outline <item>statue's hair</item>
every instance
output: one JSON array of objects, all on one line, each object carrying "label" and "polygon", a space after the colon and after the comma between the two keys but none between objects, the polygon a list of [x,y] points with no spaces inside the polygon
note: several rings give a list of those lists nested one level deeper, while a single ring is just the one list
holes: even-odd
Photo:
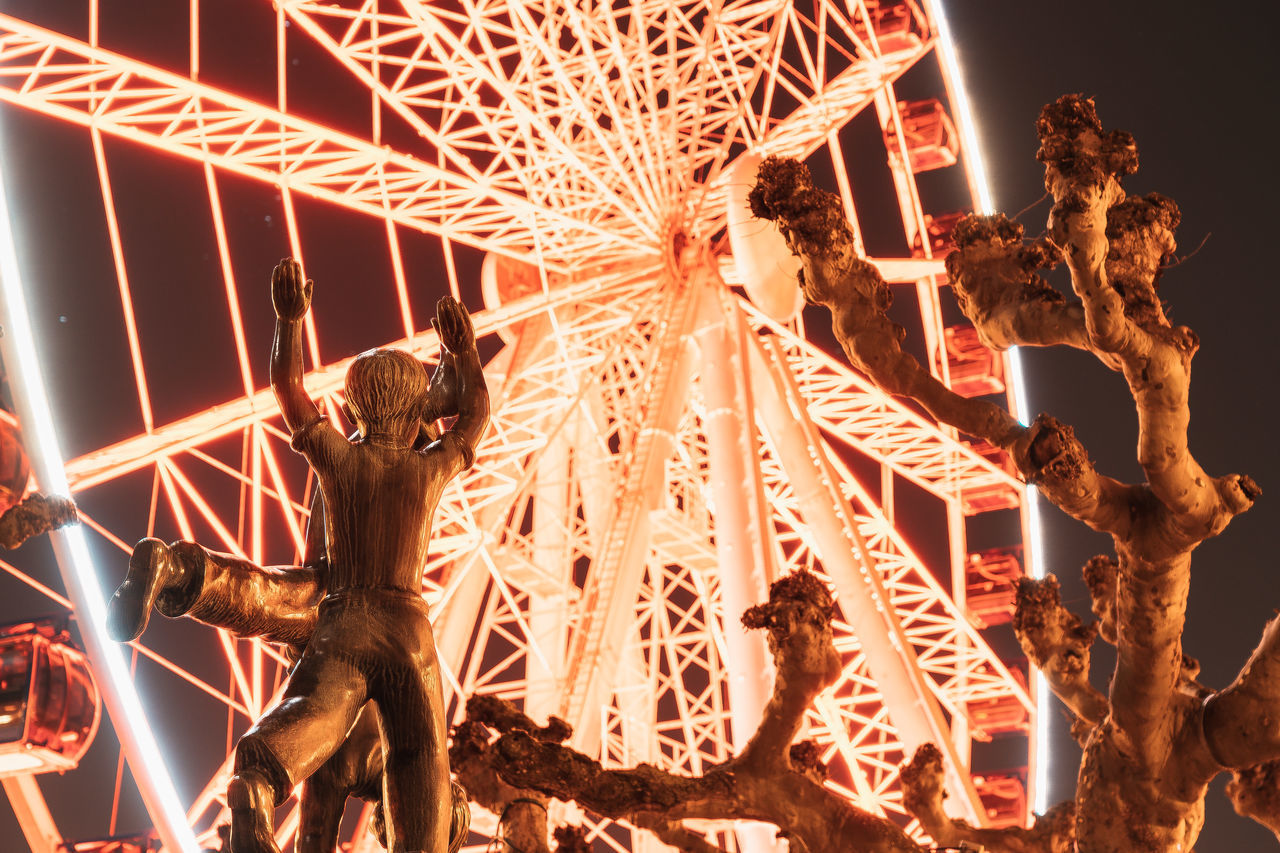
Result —
[{"label": "statue's hair", "polygon": [[421,363],[409,353],[394,349],[372,349],[357,355],[347,372],[344,392],[347,403],[358,420],[368,427],[397,431],[420,418],[422,402],[429,388],[429,380]]}]

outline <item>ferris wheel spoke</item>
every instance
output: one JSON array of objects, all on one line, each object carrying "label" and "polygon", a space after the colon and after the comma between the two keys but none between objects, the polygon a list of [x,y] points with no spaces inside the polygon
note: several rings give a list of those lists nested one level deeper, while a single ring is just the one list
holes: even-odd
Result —
[{"label": "ferris wheel spoke", "polygon": [[[598,157],[602,156],[613,173],[614,178],[626,186],[634,203],[639,204],[645,195],[636,183],[637,170],[630,168],[618,156],[615,139],[602,128],[595,112],[586,102],[582,93],[582,80],[570,76],[566,68],[566,57],[557,46],[552,45],[549,38],[550,33],[545,34],[522,4],[509,4],[511,13],[525,29],[521,35],[537,50],[540,59],[539,76],[549,76],[558,83],[555,93],[546,106],[555,111],[565,111],[562,121],[568,126],[582,127],[590,136],[593,144],[588,148]],[[561,131],[557,128],[550,138],[560,138]],[[548,14],[548,24],[554,16]]]},{"label": "ferris wheel spoke", "polygon": [[[520,57],[511,70],[472,58],[474,53],[462,45],[451,45],[470,66],[486,71],[485,83],[499,93],[515,125],[532,129],[520,168],[529,173],[531,190],[555,199],[555,189],[548,193],[542,188],[563,185],[567,180],[592,186],[598,201],[600,193],[612,200],[611,215],[629,217],[651,238],[657,238],[650,226],[637,218],[649,209],[648,221],[653,222],[652,211],[645,202],[647,197],[633,181],[639,173],[619,160],[614,145],[606,143],[596,112],[586,102],[583,90],[586,82],[579,71],[571,74],[566,68],[575,58],[551,45],[551,31],[559,26],[565,11],[547,8],[540,24],[519,4],[486,4],[510,19],[510,30],[475,34],[487,58],[508,49]],[[409,12],[425,29],[446,40],[451,38],[448,25],[441,22],[435,5],[408,4]],[[592,145],[575,136],[583,130],[591,137]],[[472,5],[473,20],[478,18]],[[625,196],[618,191],[625,186]]]},{"label": "ferris wheel spoke", "polygon": [[874,677],[880,682],[886,705],[905,742],[913,749],[927,742],[939,743],[944,750],[948,790],[972,820],[980,820],[981,806],[972,782],[948,738],[950,732],[937,701],[919,667],[916,653],[895,613],[882,579],[871,570],[875,565],[850,510],[840,492],[821,438],[806,413],[789,371],[763,368],[758,397],[765,427],[789,481],[793,484],[806,523],[812,530],[817,554],[836,591],[838,603],[859,635]]},{"label": "ferris wheel spoke", "polygon": [[544,253],[549,263],[563,263],[560,250],[571,241],[601,259],[627,252],[649,253],[652,242],[639,235],[532,205],[527,199],[351,137],[173,74],[5,16],[0,16],[0,100],[70,121],[274,185],[284,186],[381,219],[389,215],[399,224],[438,233],[446,230],[454,240],[501,254],[516,254],[533,243],[532,217],[557,229]]},{"label": "ferris wheel spoke", "polygon": [[968,703],[994,699],[1011,699],[1030,713],[1033,709],[1032,699],[936,579],[872,500],[862,485],[834,453],[829,455],[844,493],[852,496],[854,519],[867,544],[868,551],[884,581],[886,590],[915,649],[923,669],[933,679],[935,692],[953,713],[969,716]]},{"label": "ferris wheel spoke", "polygon": [[[751,59],[774,41],[770,32],[777,3],[745,3],[732,4],[696,3],[666,12],[667,30],[679,45],[674,52],[668,103],[660,107],[662,113],[671,116],[674,135],[671,146],[682,160],[679,172],[692,182],[702,182],[707,165],[723,155],[731,140],[744,129],[739,117],[750,109],[750,87],[762,72]],[[694,183],[680,188],[686,192],[694,188]]]},{"label": "ferris wheel spoke", "polygon": [[[836,700],[829,695],[823,694],[814,701],[814,712],[825,727],[825,739],[829,740],[832,756],[839,755],[852,778],[856,801],[859,806],[873,813],[884,815],[885,811],[883,804],[870,787],[867,777],[855,751],[850,732],[866,732],[867,726],[850,727],[842,717]],[[825,761],[830,762],[831,757],[826,757]]]},{"label": "ferris wheel spoke", "polygon": [[634,48],[635,38],[630,32],[624,34],[619,26],[619,17],[626,16],[629,20],[644,19],[644,3],[632,0],[621,14],[604,4],[600,4],[598,15],[602,22],[596,30],[607,49],[613,72],[607,75],[603,72],[604,62],[598,62],[593,70],[601,96],[600,100],[628,150],[631,161],[637,168],[637,177],[649,210],[660,210],[660,193],[654,177],[664,174],[661,164],[666,160],[660,145],[658,129],[658,114],[651,110],[647,97],[647,85],[652,79],[651,68]]},{"label": "ferris wheel spoke", "polygon": [[[399,93],[388,86],[371,72],[374,65],[396,67],[393,52],[402,42],[418,41],[421,33],[409,18],[375,13],[365,2],[350,10],[339,10],[332,6],[286,0],[278,4],[288,17],[370,89],[372,93],[393,110],[427,142],[449,168],[473,181],[482,181],[484,176],[467,153],[455,147],[455,141],[424,120],[422,116],[408,107]],[[345,25],[338,36],[333,35],[315,19],[322,15]],[[427,45],[422,42],[414,59],[401,60],[406,69],[425,52]]]},{"label": "ferris wheel spoke", "polygon": [[[313,2],[286,2],[285,12],[316,41],[351,71],[443,156],[450,168],[476,183],[503,186],[529,200],[541,199],[547,210],[599,215],[601,192],[613,197],[610,214],[629,223],[626,227],[649,241],[657,238],[633,199],[623,199],[601,175],[610,174],[599,164],[583,161],[578,153],[551,131],[548,111],[525,106],[518,81],[510,81],[477,51],[492,48],[494,40],[516,46],[508,26],[486,30],[487,16],[478,12],[467,19],[474,39],[483,41],[479,49],[468,46],[449,26],[443,14],[430,7],[409,6],[408,16],[376,12],[365,4],[349,9]],[[594,206],[588,210],[574,210],[546,188],[564,180],[566,164],[578,181],[590,186]],[[418,43],[409,58],[383,52],[382,45],[405,41]],[[496,109],[480,100],[485,88],[501,93],[506,110]],[[374,75],[374,68],[401,68],[390,86]],[[341,36],[335,37],[320,22],[328,20],[347,24]],[[439,119],[428,123],[423,112],[441,112]],[[546,169],[546,162],[559,163],[560,169]]]},{"label": "ferris wheel spoke", "polygon": [[783,346],[764,350],[752,348],[752,360],[759,365],[760,373],[785,371],[795,376],[811,418],[838,440],[890,466],[894,471],[943,499],[953,499],[967,491],[988,488],[1020,489],[1018,481],[1008,472],[884,392],[791,330],[766,318],[753,305],[741,303],[754,324],[770,330]]},{"label": "ferris wheel spoke", "polygon": [[[885,84],[897,78],[928,53],[930,46],[926,43],[916,50],[851,64],[829,80],[821,82],[810,91],[783,81],[784,76],[778,68],[768,78],[765,95],[767,103],[774,88],[781,86],[789,91],[800,103],[790,114],[770,124],[763,134],[747,142],[750,151],[761,156],[776,156],[803,159],[825,144],[830,135],[844,126],[874,101],[875,95]],[[723,206],[731,169],[723,167],[708,180],[701,208],[708,216],[718,213]],[[773,60],[777,61],[780,51],[775,49]]]},{"label": "ferris wheel spoke", "polygon": [[542,327],[525,328],[521,334],[537,343],[531,355],[526,349],[494,401],[493,429],[477,450],[477,463],[466,476],[442,498],[440,510],[443,519],[454,521],[476,541],[483,540],[482,530],[493,528],[491,523],[474,527],[470,507],[482,507],[491,502],[500,519],[509,516],[507,509],[531,483],[537,461],[555,436],[561,432],[597,379],[600,370],[617,351],[638,315],[644,315],[655,296],[652,292],[636,306],[625,306],[615,301],[601,302],[596,309],[580,304],[565,319],[559,339],[563,348],[542,337]]},{"label": "ferris wheel spoke", "polygon": [[[866,656],[852,628],[844,619],[838,617],[833,622],[834,642],[844,661],[841,676],[824,694],[811,712],[811,735],[834,754],[840,755],[854,778],[859,797],[870,797],[868,809],[892,808],[885,798],[886,784],[882,778],[886,772],[895,773],[904,751],[898,732],[885,713],[885,702],[879,684],[869,673]],[[807,570],[831,583],[831,579],[818,557],[819,544],[812,526],[803,516],[803,507],[771,441],[762,435],[761,456],[779,547],[787,557],[784,561],[790,571]]]},{"label": "ferris wheel spoke", "polygon": [[[723,92],[722,119],[718,122],[723,128],[722,132],[702,142],[703,150],[692,159],[691,165],[706,183],[714,184],[723,169],[735,154],[735,142],[748,143],[763,136],[767,119],[756,114],[752,104],[752,97],[770,69],[770,62],[775,58],[782,28],[773,23],[774,13],[770,10],[765,20],[771,25],[759,33],[719,28],[714,36],[720,41],[724,55],[736,55],[736,62],[728,67],[711,63],[711,71]],[[707,203],[707,194],[703,193],[699,203],[699,215],[706,215],[702,206]]]},{"label": "ferris wheel spoke", "polygon": [[[636,396],[651,422],[637,426],[620,477],[621,487],[613,497],[607,525],[598,540],[600,544],[583,597],[577,646],[571,655],[562,715],[575,729],[575,742],[590,752],[599,738],[599,720],[594,711],[608,699],[607,683],[620,655],[629,620],[624,616],[633,606],[647,557],[649,520],[647,509],[661,491],[662,462],[667,458],[691,372],[685,341],[694,317],[695,299],[681,287],[669,287],[657,334],[646,349],[645,386]],[[601,494],[595,500],[610,500]]]},{"label": "ferris wheel spoke", "polygon": [[[462,674],[459,687],[466,692],[491,692],[505,696],[546,694],[545,705],[556,696],[546,690],[553,685],[565,658],[543,649],[543,642],[555,642],[559,628],[548,633],[540,626],[538,608],[565,605],[577,595],[560,568],[560,580],[539,561],[539,547],[547,547],[547,526],[537,526],[526,535],[521,526],[532,495],[547,496],[539,488],[548,453],[563,436],[564,418],[572,418],[575,405],[547,406],[547,393],[563,397],[566,390],[595,388],[597,368],[584,363],[581,369],[565,369],[556,347],[545,344],[510,364],[507,381],[497,391],[497,412],[507,413],[535,401],[541,405],[528,410],[523,417],[539,435],[503,465],[507,473],[484,478],[498,483],[506,496],[481,507],[469,522],[477,529],[496,531],[497,551],[481,543],[465,558],[460,552],[454,559],[455,571],[471,572],[469,576],[460,576],[460,591],[441,616],[440,646],[442,659]],[[568,549],[567,566],[593,553],[574,525],[551,536],[553,546]],[[625,324],[602,324],[594,318],[576,327],[571,322],[562,328],[583,328],[589,337],[622,332],[625,339],[636,315],[628,310]],[[477,648],[467,649],[476,622],[483,624],[482,638],[496,631],[504,637],[492,651],[484,640]],[[617,355],[616,346],[602,347],[608,336],[589,346],[596,352],[593,364],[609,364]],[[536,325],[521,333],[534,341],[542,339]],[[571,351],[582,346],[575,333],[565,339]],[[480,468],[487,454],[482,445],[476,468]],[[477,574],[475,565],[483,562],[487,571]],[[643,301],[635,313],[648,314]],[[487,584],[491,591],[487,598],[480,593]],[[549,704],[542,713],[558,710]]]},{"label": "ferris wheel spoke", "polygon": [[154,424],[150,395],[140,346],[131,290],[123,253],[123,248],[112,188],[101,132],[96,127],[91,129],[91,137],[103,200],[105,215],[126,332],[144,429],[150,431]]}]

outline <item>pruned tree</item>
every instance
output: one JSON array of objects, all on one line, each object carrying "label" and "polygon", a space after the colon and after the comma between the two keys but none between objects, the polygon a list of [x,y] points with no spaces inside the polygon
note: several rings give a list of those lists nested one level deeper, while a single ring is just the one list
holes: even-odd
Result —
[{"label": "pruned tree", "polygon": [[528,853],[549,853],[548,796],[538,791],[510,784],[499,776],[492,761],[489,744],[491,727],[503,730],[518,728],[537,740],[559,743],[572,733],[567,723],[553,717],[546,726],[538,726],[507,702],[489,696],[474,696],[467,702],[467,719],[453,731],[449,750],[450,768],[466,790],[470,799],[483,808],[499,816],[497,837],[505,843],[506,848]]},{"label": "pruned tree", "polygon": [[[900,346],[902,332],[886,315],[892,293],[872,265],[857,256],[838,198],[815,188],[801,164],[777,160],[764,163],[751,199],[755,215],[776,221],[802,263],[805,298],[831,309],[835,336],[851,362],[889,392],[910,397],[943,422],[1000,447],[1048,500],[1072,517],[1112,536],[1116,559],[1097,558],[1085,568],[1097,623],[1088,627],[1061,606],[1055,579],[1021,583],[1015,625],[1020,644],[1073,714],[1084,751],[1074,803],[1078,850],[1190,851],[1201,830],[1208,781],[1231,770],[1236,808],[1276,829],[1275,764],[1280,755],[1280,620],[1272,620],[1248,663],[1229,687],[1215,691],[1196,682],[1198,668],[1181,647],[1193,550],[1253,505],[1261,491],[1246,475],[1209,476],[1188,448],[1190,364],[1199,342],[1190,328],[1170,324],[1157,291],[1162,266],[1173,253],[1180,214],[1174,201],[1157,194],[1127,199],[1120,180],[1137,169],[1137,148],[1129,133],[1103,130],[1091,99],[1067,95],[1044,109],[1037,123],[1046,187],[1054,201],[1045,238],[1026,242],[1021,226],[1002,216],[970,216],[955,227],[947,270],[956,298],[986,347],[1066,345],[1092,353],[1105,368],[1122,374],[1138,411],[1137,458],[1147,481],[1130,485],[1099,473],[1069,426],[1043,414],[1027,427],[993,404],[953,394]],[[1115,646],[1117,661],[1106,695],[1088,681],[1090,646],[1098,636]],[[1062,262],[1068,267],[1074,298],[1067,298],[1037,274]]]},{"label": "pruned tree", "polygon": [[[1136,146],[1128,133],[1103,131],[1091,100],[1069,95],[1046,107],[1037,123],[1052,208],[1046,237],[1027,242],[1020,226],[1003,216],[971,216],[956,226],[946,268],[958,302],[988,348],[1066,345],[1093,354],[1105,368],[1123,375],[1138,412],[1138,457],[1146,482],[1127,484],[1098,472],[1070,426],[1044,414],[1025,427],[999,406],[952,392],[901,346],[904,331],[887,317],[893,294],[873,265],[859,257],[838,197],[814,186],[803,164],[766,159],[750,199],[755,215],[776,222],[802,265],[801,285],[808,302],[829,307],[836,339],[853,365],[888,392],[913,399],[939,421],[1001,448],[1051,503],[1114,540],[1115,556],[1094,558],[1084,569],[1096,621],[1088,625],[1061,605],[1056,578],[1020,583],[1014,629],[1026,654],[1075,717],[1074,732],[1085,748],[1075,797],[1042,815],[1031,829],[983,829],[949,817],[943,809],[943,767],[939,751],[926,745],[903,769],[904,803],[938,845],[978,844],[993,852],[1191,851],[1201,828],[1208,782],[1223,771],[1235,775],[1228,790],[1239,812],[1280,831],[1280,618],[1270,621],[1256,650],[1231,686],[1216,691],[1197,682],[1198,666],[1181,647],[1193,550],[1253,504],[1261,492],[1246,475],[1209,476],[1187,447],[1189,365],[1199,343],[1191,329],[1170,324],[1156,290],[1162,267],[1174,250],[1179,208],[1161,195],[1127,199],[1119,181],[1137,168]],[[468,724],[499,732],[494,740],[471,728],[469,760],[495,772],[506,784],[578,803],[594,812],[648,829],[678,849],[708,853],[718,848],[681,824],[688,819],[746,819],[773,822],[795,851],[922,851],[892,823],[859,810],[821,785],[823,769],[804,744],[794,744],[804,711],[839,668],[830,633],[831,599],[814,577],[802,573],[775,582],[768,603],[749,610],[743,623],[767,630],[778,673],[760,728],[740,754],[698,777],[675,776],[646,765],[613,771],[545,736],[513,710],[479,712]],[[1117,662],[1106,694],[1089,683],[1090,646],[1099,638],[1115,646]],[[1070,273],[1073,297],[1065,296],[1037,274],[1062,262]]]}]

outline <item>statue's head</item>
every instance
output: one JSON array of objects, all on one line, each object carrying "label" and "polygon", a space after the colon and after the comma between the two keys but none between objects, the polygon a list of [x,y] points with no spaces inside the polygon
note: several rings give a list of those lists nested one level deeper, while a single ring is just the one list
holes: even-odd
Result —
[{"label": "statue's head", "polygon": [[394,349],[373,349],[357,355],[347,372],[344,392],[349,413],[363,436],[372,433],[405,437],[416,435],[424,401],[429,387],[429,380],[421,363],[409,353]]}]

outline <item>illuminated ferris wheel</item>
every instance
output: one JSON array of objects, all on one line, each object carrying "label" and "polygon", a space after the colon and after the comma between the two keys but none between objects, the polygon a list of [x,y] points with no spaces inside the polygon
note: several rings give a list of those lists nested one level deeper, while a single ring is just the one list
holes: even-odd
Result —
[{"label": "illuminated ferris wheel", "polygon": [[[952,304],[941,266],[951,224],[981,199],[981,179],[943,20],[933,2],[674,0],[604,4],[264,0],[226,6],[192,3],[173,52],[137,52],[94,1],[75,30],[0,16],[0,99],[84,139],[106,270],[95,282],[120,308],[101,321],[129,368],[77,367],[135,413],[129,426],[106,426],[68,454],[65,476],[83,510],[85,547],[58,550],[69,577],[93,564],[108,592],[139,537],[188,538],[268,564],[300,559],[312,482],[289,446],[265,377],[266,272],[283,253],[300,258],[318,284],[308,332],[310,390],[337,421],[348,356],[371,346],[396,346],[435,359],[428,307],[450,290],[472,307],[493,401],[493,424],[471,472],[442,499],[425,586],[454,713],[472,693],[515,699],[534,718],[557,714],[574,725],[573,745],[615,767],[648,761],[687,774],[728,758],[753,730],[772,685],[764,639],[739,628],[741,611],[766,597],[768,582],[801,566],[821,574],[836,592],[843,676],[811,709],[807,735],[823,747],[832,786],[864,808],[905,822],[896,767],[921,742],[937,742],[950,765],[951,802],[974,822],[1021,822],[1027,815],[1034,710],[1022,661],[1002,660],[992,645],[1012,614],[1012,581],[1029,567],[1025,490],[1001,459],[873,387],[822,344],[819,317],[807,335],[790,257],[744,207],[756,163],[768,154],[802,158],[840,193],[860,244],[897,290],[899,320],[933,371],[962,393],[1013,399],[1009,363],[983,350]],[[235,737],[274,700],[287,666],[277,649],[194,625],[156,621],[133,650],[149,713],[180,706],[196,728],[162,751],[183,758],[160,770],[147,725],[90,634],[91,605],[79,620],[129,766],[163,841],[215,846]],[[645,834],[566,808],[559,817],[585,822],[600,849],[658,849]],[[182,227],[197,235],[178,248],[144,238],[136,209],[184,209]],[[1017,766],[982,766],[975,743],[1014,743]],[[173,253],[195,249],[199,269],[174,297]],[[352,850],[375,849],[366,812],[347,829]],[[772,840],[739,826],[738,849],[771,849]],[[93,416],[72,401],[54,405],[59,422]],[[297,828],[296,801],[289,801],[282,841]],[[27,810],[40,814],[39,790],[26,783]],[[271,61],[240,62],[252,45]]]}]

